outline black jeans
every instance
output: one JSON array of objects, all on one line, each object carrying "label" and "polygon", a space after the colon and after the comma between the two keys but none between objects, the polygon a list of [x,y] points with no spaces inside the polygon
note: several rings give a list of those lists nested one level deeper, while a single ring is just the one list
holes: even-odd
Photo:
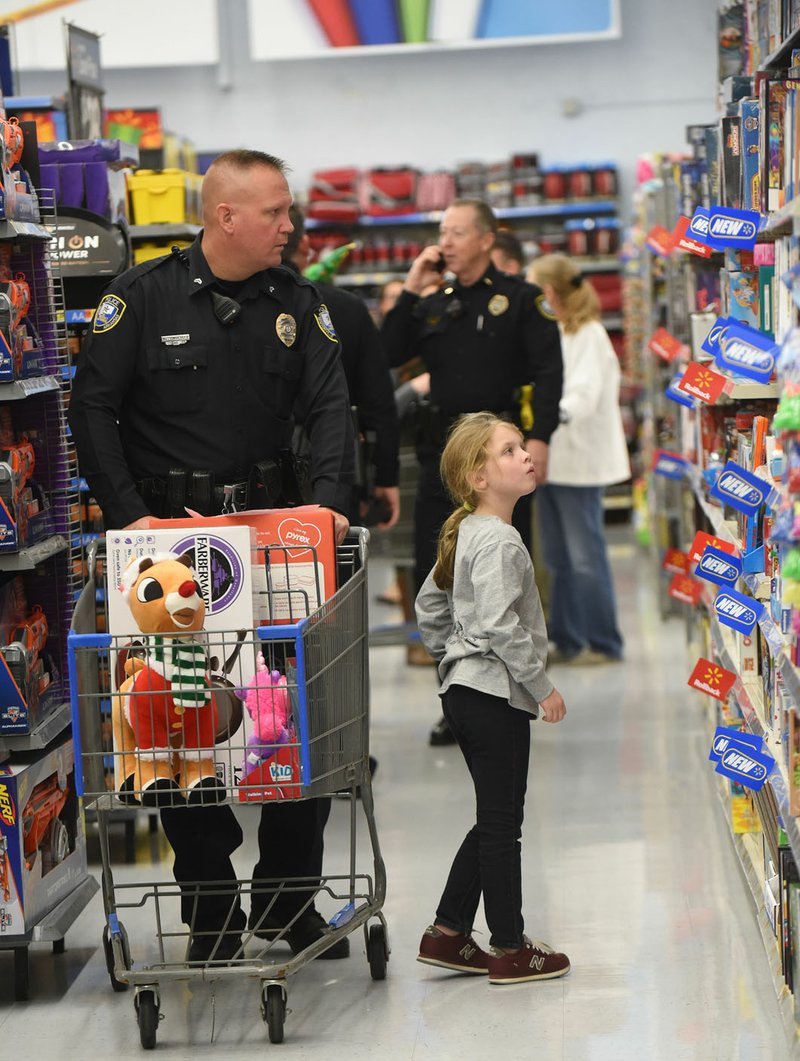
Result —
[{"label": "black jeans", "polygon": [[468,832],[455,857],[436,914],[436,922],[466,935],[471,932],[481,895],[492,945],[512,949],[522,947],[524,927],[522,911],[521,862],[521,835],[530,751],[530,715],[509,705],[507,701],[464,686],[452,685],[443,696],[444,715],[460,747],[473,781],[476,797],[476,825]]},{"label": "black jeans", "polygon": [[[224,929],[241,933],[247,920],[241,905],[236,875],[230,856],[242,844],[243,834],[230,805],[193,808],[161,808],[162,826],[175,855],[174,876],[181,889],[181,918],[196,930],[209,931]],[[312,878],[309,890],[281,892],[270,911],[269,920],[275,919],[280,927],[285,927],[314,894],[322,873],[323,833],[331,808],[330,796],[315,799],[262,804],[258,833],[259,860],[253,871],[253,894],[249,905],[256,921],[272,898],[272,893],[258,893],[258,881],[271,878],[281,880],[295,877]]]},{"label": "black jeans", "polygon": [[[415,585],[418,593],[436,561],[436,550],[440,529],[455,507],[442,482],[439,470],[441,451],[437,449],[418,447],[419,473],[414,513]],[[513,524],[520,534],[527,549],[531,550],[531,494],[519,499],[513,513]]]}]

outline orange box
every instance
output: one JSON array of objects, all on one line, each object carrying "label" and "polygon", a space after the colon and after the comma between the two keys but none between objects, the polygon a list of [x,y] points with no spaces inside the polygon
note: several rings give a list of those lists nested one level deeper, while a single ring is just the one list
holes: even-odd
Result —
[{"label": "orange box", "polygon": [[254,510],[211,517],[200,516],[166,520],[151,520],[151,528],[176,528],[239,526],[249,526],[255,530],[255,554],[252,561],[252,575],[255,618],[263,625],[295,623],[315,610],[336,592],[336,559],[333,514],[317,506],[300,506],[288,509]]}]

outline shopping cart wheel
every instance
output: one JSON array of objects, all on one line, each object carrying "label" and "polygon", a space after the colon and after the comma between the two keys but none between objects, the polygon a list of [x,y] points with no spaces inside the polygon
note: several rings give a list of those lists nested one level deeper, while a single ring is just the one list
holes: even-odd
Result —
[{"label": "shopping cart wheel", "polygon": [[135,1005],[140,1033],[141,1045],[143,1049],[154,1049],[156,1045],[156,1039],[159,1020],[159,1002],[156,992],[151,989],[139,990],[135,999]]},{"label": "shopping cart wheel", "polygon": [[[103,931],[103,943],[107,969],[112,987],[115,992],[128,991],[129,984],[117,979],[114,972],[115,963],[109,927],[105,925]],[[128,939],[124,927],[120,922],[120,930],[125,968],[130,969],[131,963]]]},{"label": "shopping cart wheel", "polygon": [[270,1043],[278,1044],[284,1041],[284,1026],[286,1014],[286,998],[285,989],[278,984],[273,983],[266,986],[262,993],[262,1016],[267,1024]]},{"label": "shopping cart wheel", "polygon": [[384,980],[386,977],[388,956],[387,952],[385,928],[381,922],[370,926],[369,932],[367,950],[371,976],[373,980]]}]

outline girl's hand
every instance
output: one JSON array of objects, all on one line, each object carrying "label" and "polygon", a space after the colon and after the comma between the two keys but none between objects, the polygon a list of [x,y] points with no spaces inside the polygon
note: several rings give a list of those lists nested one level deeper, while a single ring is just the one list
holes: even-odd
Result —
[{"label": "girl's hand", "polygon": [[564,719],[566,712],[566,707],[563,699],[560,693],[555,688],[550,695],[540,702],[540,707],[542,711],[542,721],[550,723],[558,723]]}]

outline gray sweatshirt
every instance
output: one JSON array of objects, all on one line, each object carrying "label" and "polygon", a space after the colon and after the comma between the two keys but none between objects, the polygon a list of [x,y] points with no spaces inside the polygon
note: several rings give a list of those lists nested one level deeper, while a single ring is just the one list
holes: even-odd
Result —
[{"label": "gray sweatshirt", "polygon": [[419,630],[424,645],[438,662],[442,682],[440,696],[455,682],[507,700],[512,706],[538,715],[538,704],[555,689],[546,674],[547,633],[531,560],[517,531],[497,516],[467,515],[460,525],[455,557],[453,590],[439,590],[429,573],[415,604]]}]

